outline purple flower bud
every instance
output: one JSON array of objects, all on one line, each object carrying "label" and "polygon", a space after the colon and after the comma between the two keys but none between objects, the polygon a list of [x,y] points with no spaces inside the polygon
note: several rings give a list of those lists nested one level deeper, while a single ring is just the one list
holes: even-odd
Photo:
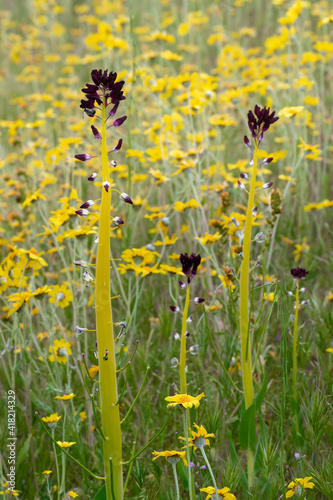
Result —
[{"label": "purple flower bud", "polygon": [[114,119],[113,125],[114,127],[118,127],[122,125],[125,121],[127,118],[126,114],[125,116],[119,118],[115,120]]},{"label": "purple flower bud", "polygon": [[273,184],[273,182],[271,182],[263,184],[263,189],[267,189],[271,187]]},{"label": "purple flower bud", "polygon": [[92,158],[94,158],[89,154],[77,154],[79,155],[75,155],[75,158],[80,161],[88,161]]},{"label": "purple flower bud", "polygon": [[94,205],[94,201],[93,200],[89,200],[87,201],[80,206],[81,209],[87,209]]},{"label": "purple flower bud", "polygon": [[234,217],[232,217],[231,220],[233,224],[235,227],[239,227],[240,225],[236,218]]},{"label": "purple flower bud", "polygon": [[124,202],[129,204],[133,204],[133,202],[129,196],[125,193],[121,193],[120,198],[123,199]]},{"label": "purple flower bud", "polygon": [[111,151],[112,152],[119,152],[121,148],[123,140],[121,139],[120,138],[117,144]]},{"label": "purple flower bud", "polygon": [[172,312],[177,313],[180,311],[179,307],[172,305],[171,304],[170,308]]},{"label": "purple flower bud", "polygon": [[291,273],[294,279],[302,279],[306,277],[306,276],[309,272],[302,268],[296,267],[298,268],[291,269]]},{"label": "purple flower bud", "polygon": [[206,470],[207,466],[206,468],[206,465],[203,465],[199,468],[202,470]]},{"label": "purple flower bud", "polygon": [[106,192],[108,192],[110,185],[111,184],[107,181],[104,181],[103,184],[103,186]]},{"label": "purple flower bud", "polygon": [[80,216],[84,217],[88,216],[90,212],[88,210],[84,209],[80,209],[80,210],[75,211],[76,214]]},{"label": "purple flower bud", "polygon": [[98,176],[98,174],[96,173],[91,174],[88,178],[88,181],[95,181],[95,180]]},{"label": "purple flower bud", "polygon": [[252,150],[251,142],[247,136],[245,134],[244,138],[244,142],[245,146],[251,148]]},{"label": "purple flower bud", "polygon": [[175,331],[173,331],[173,336],[175,340],[179,340],[180,338],[179,334]]},{"label": "purple flower bud", "polygon": [[93,125],[91,125],[91,127],[93,134],[95,138],[95,139],[99,140],[97,139],[102,139],[102,137],[100,133],[97,128]]},{"label": "purple flower bud", "polygon": [[116,161],[112,160],[113,161],[110,161],[109,165],[113,167],[111,168],[115,168],[117,165]]},{"label": "purple flower bud", "polygon": [[181,289],[186,289],[186,286],[185,282],[181,281],[179,281],[179,285]]},{"label": "purple flower bud", "polygon": [[113,218],[113,221],[117,226],[125,224],[124,223],[124,222],[120,217],[116,216],[117,217]]},{"label": "purple flower bud", "polygon": [[119,105],[119,101],[117,101],[115,105],[113,107],[109,112],[109,116],[114,116],[117,110]]},{"label": "purple flower bud", "polygon": [[242,190],[246,189],[245,188],[244,184],[240,181],[238,180],[237,182],[240,189]]},{"label": "purple flower bud", "polygon": [[247,174],[245,173],[241,173],[240,176],[243,180],[245,180],[249,178]]},{"label": "purple flower bud", "polygon": [[191,322],[192,324],[192,316],[189,316],[186,320],[186,322],[190,324]]},{"label": "purple flower bud", "polygon": [[186,331],[188,332],[185,332],[185,337],[188,338],[190,337],[190,332]]},{"label": "purple flower bud", "polygon": [[87,267],[87,262],[86,262],[82,260],[74,260],[73,263],[75,266],[83,268]]},{"label": "purple flower bud", "polygon": [[256,205],[254,208],[253,206],[252,213],[252,214],[254,217],[257,216],[258,209]]},{"label": "purple flower bud", "polygon": [[194,300],[195,304],[199,304],[204,302],[206,300],[203,298],[199,297],[195,297]]},{"label": "purple flower bud", "polygon": [[264,164],[268,164],[272,162],[274,158],[272,157],[270,157],[265,159],[261,162]]}]

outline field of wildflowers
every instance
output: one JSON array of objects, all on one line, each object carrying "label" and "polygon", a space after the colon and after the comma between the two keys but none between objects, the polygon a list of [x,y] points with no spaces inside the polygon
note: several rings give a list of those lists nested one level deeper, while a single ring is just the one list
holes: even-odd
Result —
[{"label": "field of wildflowers", "polygon": [[333,499],[333,427],[332,422],[333,330],[332,163],[333,151],[333,8],[330,0],[193,0],[127,1],[33,0],[26,2],[0,2],[1,57],[0,176],[0,388],[0,493],[4,499],[161,499]]}]

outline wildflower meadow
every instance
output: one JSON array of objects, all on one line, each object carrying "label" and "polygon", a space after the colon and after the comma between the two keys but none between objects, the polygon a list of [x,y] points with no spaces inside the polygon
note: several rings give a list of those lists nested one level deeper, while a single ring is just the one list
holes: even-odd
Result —
[{"label": "wildflower meadow", "polygon": [[0,1],[0,94],[0,184],[1,201],[0,224],[0,494],[2,499],[43,500],[93,499],[98,500],[226,500],[333,499],[333,230],[333,5],[331,0],[118,0],[36,0],[9,2]]}]

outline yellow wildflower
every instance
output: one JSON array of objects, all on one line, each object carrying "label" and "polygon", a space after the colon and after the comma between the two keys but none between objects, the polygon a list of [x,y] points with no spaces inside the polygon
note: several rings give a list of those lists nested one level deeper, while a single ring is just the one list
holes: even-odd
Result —
[{"label": "yellow wildflower", "polygon": [[[236,500],[236,496],[230,493],[230,488],[225,487],[217,490],[217,496],[221,498],[227,500]],[[216,498],[216,495],[214,495],[216,491],[214,487],[210,487],[202,488],[199,490],[209,494],[206,496],[206,500],[207,500],[213,497]]]},{"label": "yellow wildflower", "polygon": [[61,396],[56,396],[55,399],[65,400],[69,400],[75,397],[76,395],[74,393],[70,393],[72,394]]},{"label": "yellow wildflower", "polygon": [[60,285],[56,285],[51,288],[48,293],[50,297],[49,302],[51,303],[55,303],[57,307],[59,306],[62,308],[66,308],[73,299],[73,295],[71,290],[67,288],[68,287],[64,284]]},{"label": "yellow wildflower", "polygon": [[193,199],[192,199],[187,202],[183,203],[183,202],[178,201],[175,203],[174,210],[181,212],[183,212],[188,209],[192,209],[197,207],[201,205],[200,204],[197,200]]},{"label": "yellow wildflower", "polygon": [[[201,448],[206,445],[210,446],[210,442],[208,438],[210,437],[214,437],[216,436],[212,433],[208,434],[206,430],[203,426],[204,425],[198,426],[195,422],[194,425],[196,427],[197,431],[195,431],[191,429],[189,429],[192,435],[192,437],[188,439],[189,442],[189,446],[194,446],[194,450],[198,449],[196,448]],[[179,439],[186,442],[186,438],[180,436]]]},{"label": "yellow wildflower", "polygon": [[193,407],[198,408],[200,404],[200,399],[205,396],[204,393],[202,393],[196,397],[193,397],[189,395],[185,394],[178,394],[174,396],[170,396],[165,398],[165,400],[171,402],[166,406],[170,407],[169,406],[173,407],[179,405],[183,407],[184,408],[191,408]]},{"label": "yellow wildflower", "polygon": [[72,354],[71,353],[70,343],[65,341],[66,340],[62,338],[60,341],[56,339],[57,340],[54,340],[53,344],[54,345],[49,347],[49,352],[52,353],[49,357],[50,361],[54,363],[55,359],[60,363],[66,364],[68,356]]},{"label": "yellow wildflower", "polygon": [[300,496],[303,491],[307,488],[312,489],[314,488],[314,483],[309,481],[313,478],[311,477],[310,477],[303,478],[297,478],[288,485],[288,490],[286,494],[286,498],[290,498],[294,496],[295,495]]},{"label": "yellow wildflower", "polygon": [[216,231],[215,235],[211,235],[206,232],[204,237],[195,237],[195,239],[199,240],[202,245],[208,244],[209,245],[214,243],[219,240],[222,236],[222,235],[217,232]]},{"label": "yellow wildflower", "polygon": [[65,449],[69,448],[75,444],[77,443],[75,442],[65,442],[57,441],[57,443],[60,447]]},{"label": "yellow wildflower", "polygon": [[183,461],[185,466],[187,466],[188,465],[185,457],[185,452],[172,450],[173,451],[169,451],[157,452],[156,451],[152,452],[153,455],[157,455],[152,459],[155,460],[160,457],[165,457],[165,459],[171,463],[177,463],[181,457]]}]

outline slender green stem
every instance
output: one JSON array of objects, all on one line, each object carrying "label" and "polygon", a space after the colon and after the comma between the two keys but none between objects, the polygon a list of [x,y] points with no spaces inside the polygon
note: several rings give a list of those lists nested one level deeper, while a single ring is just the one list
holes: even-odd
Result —
[{"label": "slender green stem", "polygon": [[188,465],[188,474],[189,492],[189,496],[190,500],[192,500],[196,497],[194,495],[192,482],[191,465],[190,457],[189,442],[188,436],[189,432],[188,424],[189,418],[189,410],[187,407],[186,409],[183,413],[183,419],[184,431],[186,442],[186,453]]},{"label": "slender green stem", "polygon": [[201,445],[200,450],[203,456],[210,474],[212,479],[215,490],[216,494],[218,490],[215,478],[209,462],[204,449],[204,446],[202,446]]},{"label": "slender green stem", "polygon": [[[254,397],[251,357],[251,342],[249,324],[249,274],[250,260],[251,240],[252,218],[252,210],[254,206],[254,200],[257,166],[257,159],[258,143],[256,139],[253,160],[252,176],[245,224],[244,230],[243,251],[243,259],[241,268],[240,285],[240,332],[241,352],[242,374],[246,409],[252,405]],[[248,483],[250,489],[253,484],[254,465],[253,453],[249,448],[247,454]]]},{"label": "slender green stem", "polygon": [[[121,428],[119,411],[116,372],[116,367],[111,301],[110,273],[109,269],[110,263],[110,224],[111,188],[107,191],[103,186],[100,210],[98,249],[97,254],[95,291],[96,307],[96,329],[100,376],[101,417],[103,433],[105,437],[103,444],[104,465],[106,481],[107,500],[111,500],[111,477],[110,458],[112,461],[113,488],[116,500],[123,500],[123,494]],[[103,182],[110,182],[106,140],[106,122],[105,97],[102,106],[102,160]]]},{"label": "slender green stem", "polygon": [[[187,394],[186,373],[186,328],[187,322],[186,324],[187,319],[189,306],[190,288],[190,284],[188,284],[187,289],[182,321],[181,343],[180,364],[179,362],[180,376],[180,380],[181,394]],[[186,432],[188,435],[188,430]]]},{"label": "slender green stem", "polygon": [[176,500],[178,500],[180,499],[179,492],[179,487],[177,473],[176,467],[176,463],[171,462],[172,466],[174,477],[176,489]]},{"label": "slender green stem", "polygon": [[296,301],[295,318],[294,322],[293,345],[293,393],[295,405],[295,418],[297,436],[299,433],[298,411],[297,409],[297,333],[298,323],[299,301],[299,285],[297,280],[296,287]]}]

